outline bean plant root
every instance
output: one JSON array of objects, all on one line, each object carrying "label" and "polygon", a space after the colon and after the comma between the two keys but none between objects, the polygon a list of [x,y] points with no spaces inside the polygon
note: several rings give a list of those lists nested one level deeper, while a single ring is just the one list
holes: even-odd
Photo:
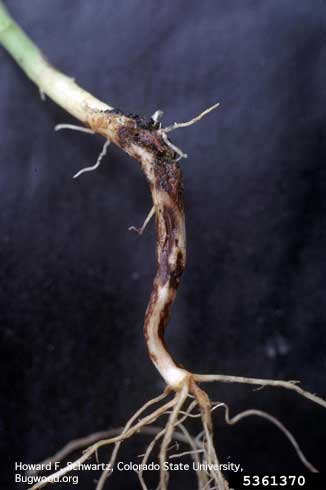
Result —
[{"label": "bean plant root", "polygon": [[[168,490],[170,472],[166,470],[165,463],[183,456],[191,456],[197,465],[203,465],[196,473],[198,490],[226,490],[230,487],[220,468],[218,455],[213,435],[212,414],[223,410],[226,423],[232,425],[250,416],[261,417],[276,426],[284,435],[293,447],[304,466],[310,471],[317,472],[316,468],[307,460],[294,437],[280,421],[271,415],[256,409],[249,409],[230,418],[228,406],[222,401],[212,402],[200,384],[208,382],[239,383],[265,387],[269,386],[291,390],[326,409],[326,401],[299,387],[296,381],[284,381],[217,375],[194,374],[181,367],[171,356],[163,339],[182,274],[186,265],[186,241],[182,173],[179,160],[188,156],[169,138],[173,131],[195,124],[218,107],[218,103],[211,106],[189,121],[162,127],[162,111],[158,110],[149,118],[123,112],[101,101],[77,85],[74,79],[67,76],[52,66],[39,49],[14,20],[1,0],[0,1],[0,42],[29,78],[36,84],[43,99],[47,96],[82,123],[83,127],[72,125],[57,125],[56,130],[71,129],[90,134],[99,134],[105,138],[105,143],[95,165],[83,169],[74,175],[75,178],[86,172],[96,170],[102,162],[110,142],[139,162],[150,188],[152,199],[152,208],[141,228],[130,227],[141,235],[151,218],[155,215],[157,268],[144,322],[144,335],[150,359],[166,383],[167,388],[161,395],[145,403],[128,421],[122,429],[98,433],[71,442],[46,462],[63,460],[73,452],[83,451],[74,462],[63,467],[55,473],[47,476],[33,486],[33,490],[46,486],[51,481],[79,468],[81,464],[95,456],[100,448],[111,446],[110,467],[115,465],[121,445],[140,433],[152,437],[142,456],[143,465],[148,461],[155,447],[159,447],[159,461],[158,490]],[[101,490],[115,472],[105,470],[97,482],[96,490]],[[144,471],[141,466],[137,473],[142,490],[148,490]],[[194,418],[200,421],[199,433],[193,434],[187,422]],[[171,446],[176,441],[183,444],[184,449],[171,454]],[[154,425],[159,419],[161,423],[159,427]]]},{"label": "bean plant root", "polygon": [[[96,485],[95,490],[102,490],[109,479],[114,473],[113,469],[122,443],[139,434],[154,437],[147,446],[141,460],[137,465],[137,470],[140,486],[143,490],[149,490],[145,480],[144,471],[155,446],[160,444],[159,455],[160,471],[158,489],[167,490],[169,479],[169,461],[186,456],[191,456],[196,466],[197,490],[229,490],[229,485],[220,468],[220,462],[216,452],[213,435],[212,413],[224,408],[225,423],[233,426],[245,418],[254,416],[263,418],[273,424],[281,431],[291,444],[301,462],[307,470],[314,473],[319,472],[306,457],[292,433],[275,417],[261,410],[249,409],[230,417],[228,405],[223,402],[211,402],[207,394],[200,388],[195,380],[195,376],[190,375],[178,390],[174,391],[168,388],[160,395],[145,403],[128,421],[124,427],[96,433],[70,442],[58,452],[40,463],[44,468],[44,464],[64,461],[68,456],[82,450],[81,456],[74,461],[58,471],[47,476],[31,488],[35,490],[41,488],[74,470],[78,470],[83,463],[95,456],[100,448],[107,446],[112,446],[111,456]],[[256,385],[282,387],[288,389],[293,386],[293,382],[267,380],[250,378],[246,383]],[[201,429],[198,434],[192,435],[185,425],[187,420],[197,418],[201,420]],[[170,454],[172,441],[178,441],[188,448],[180,453]],[[225,376],[223,381],[235,383],[243,383],[243,378]],[[164,417],[168,418],[164,426],[151,425]],[[315,403],[326,406],[326,401],[313,395]],[[309,399],[311,394],[301,389],[300,395]],[[149,408],[153,409],[149,414],[145,415]],[[154,405],[160,405],[153,410]],[[37,471],[29,473],[36,475]]]},{"label": "bean plant root", "polygon": [[[231,426],[248,417],[255,416],[271,422],[282,432],[307,470],[314,472],[319,472],[306,457],[292,433],[274,416],[258,409],[248,409],[230,418],[229,407],[223,402],[212,402],[200,385],[204,383],[218,382],[247,384],[260,387],[275,387],[293,391],[305,398],[326,408],[326,401],[298,386],[298,381],[288,381],[206,374],[194,374],[179,366],[171,356],[164,341],[164,333],[186,261],[186,245],[184,219],[183,192],[181,171],[178,161],[186,155],[168,139],[167,134],[176,129],[194,124],[220,104],[216,104],[186,123],[177,123],[162,129],[160,121],[126,114],[118,110],[91,113],[87,133],[99,133],[106,136],[107,140],[95,164],[78,172],[75,177],[84,172],[97,169],[106,153],[109,141],[114,143],[140,162],[151,189],[153,205],[142,226],[128,228],[142,235],[152,216],[156,216],[157,244],[157,271],[145,317],[144,332],[150,358],[166,382],[167,388],[161,395],[147,402],[131,417],[123,428],[94,434],[71,442],[51,458],[47,459],[44,463],[64,460],[70,454],[82,449],[82,454],[74,461],[35,484],[31,490],[36,490],[80,467],[82,463],[95,456],[100,448],[112,445],[112,452],[107,467],[102,473],[94,490],[102,490],[114,473],[113,469],[116,462],[121,445],[140,433],[153,438],[146,447],[137,471],[140,487],[144,490],[149,490],[144,469],[155,447],[159,446],[158,458],[159,462],[158,490],[167,490],[169,485],[169,461],[189,455],[196,464],[197,489],[202,490],[229,490],[229,484],[222,471],[214,440],[212,414],[219,409],[224,410],[225,422]],[[189,418],[200,419],[200,433],[192,435],[187,425]],[[184,450],[171,454],[171,446],[174,440],[183,444]],[[56,129],[84,130],[82,128],[70,125],[58,125]],[[152,425],[165,417],[165,423],[159,427]]]}]

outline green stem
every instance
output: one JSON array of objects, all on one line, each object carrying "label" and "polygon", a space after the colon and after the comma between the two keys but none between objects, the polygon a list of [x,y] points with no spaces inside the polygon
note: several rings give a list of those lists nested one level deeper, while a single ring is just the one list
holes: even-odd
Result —
[{"label": "green stem", "polygon": [[47,95],[55,102],[71,114],[84,123],[88,122],[89,111],[101,111],[112,108],[96,98],[77,85],[72,78],[66,76],[51,66],[39,49],[13,19],[2,1],[0,1],[0,42],[30,79],[39,87],[40,91]]}]

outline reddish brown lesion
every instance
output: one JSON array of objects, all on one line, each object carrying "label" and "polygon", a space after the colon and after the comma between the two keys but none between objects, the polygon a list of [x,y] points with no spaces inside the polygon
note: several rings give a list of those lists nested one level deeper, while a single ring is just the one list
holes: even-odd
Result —
[{"label": "reddish brown lesion", "polygon": [[140,144],[141,146],[146,148],[155,153],[158,159],[165,155],[165,158],[171,159],[175,157],[174,153],[168,148],[166,144],[163,140],[161,136],[156,130],[152,131],[141,129],[139,129],[135,135],[136,142]]},{"label": "reddish brown lesion", "polygon": [[120,117],[114,115],[110,118],[115,118],[113,124],[114,122],[118,125],[116,133],[117,133],[117,144],[122,148],[127,150],[131,145],[138,146],[152,153],[156,161],[159,163],[161,159],[165,159],[168,162],[172,162],[176,157],[175,153],[164,141],[160,133],[155,128],[144,129],[138,126],[135,120],[124,116],[122,125],[118,123]]},{"label": "reddish brown lesion", "polygon": [[171,273],[170,282],[172,287],[176,290],[180,282],[181,276],[185,268],[185,262],[184,255],[183,255],[180,250],[177,255],[177,257],[176,264],[174,269]]},{"label": "reddish brown lesion", "polygon": [[[148,125],[144,127],[141,120],[138,116],[132,117],[126,116],[119,111],[104,112],[98,119],[96,131],[110,139],[131,156],[138,160],[149,182],[156,214],[157,247],[158,267],[154,281],[152,291],[145,315],[144,328],[144,334],[149,350],[149,354],[156,367],[160,366],[162,356],[169,360],[170,365],[177,366],[169,354],[164,341],[164,332],[170,317],[171,310],[185,265],[185,235],[182,175],[175,151],[169,145],[155,126]],[[93,120],[90,127],[96,128]]]},{"label": "reddish brown lesion", "polygon": [[173,207],[177,207],[182,212],[184,208],[183,191],[182,172],[179,163],[175,161],[168,161],[162,160],[157,162],[155,166],[154,171],[156,183],[156,188],[165,192],[169,195],[173,203]]},{"label": "reddish brown lesion", "polygon": [[[184,232],[180,228],[180,213],[169,206],[164,206],[162,212],[162,217],[158,217],[157,224],[159,249],[158,252],[159,257],[157,277],[158,277],[162,286],[168,281],[170,281],[170,287],[176,289],[179,284],[181,275],[185,267],[185,252],[179,248],[180,234]],[[163,220],[163,225],[160,226],[159,220]]]}]

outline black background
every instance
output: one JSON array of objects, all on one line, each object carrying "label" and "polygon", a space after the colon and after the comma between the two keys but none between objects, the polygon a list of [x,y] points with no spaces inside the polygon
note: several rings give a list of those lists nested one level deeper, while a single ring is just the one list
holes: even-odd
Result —
[{"label": "black background", "polygon": [[[273,0],[157,1],[150,0],[98,1],[7,1],[12,13],[53,63],[101,99],[128,112],[150,115],[159,108],[165,111],[165,124],[186,120],[218,100],[222,106],[199,124],[174,133],[174,140],[190,157],[182,162],[184,173],[188,244],[188,264],[166,336],[174,357],[192,371],[300,380],[307,389],[325,396],[325,294],[326,86],[326,5],[324,1]],[[140,225],[151,206],[149,191],[137,164],[113,146],[99,170],[72,180],[73,173],[95,161],[102,145],[102,138],[70,132],[53,133],[54,124],[75,121],[50,101],[42,102],[37,90],[1,48],[0,53],[0,285],[2,353],[1,358],[1,439],[4,444],[4,457],[33,463],[54,452],[70,439],[122,424],[137,408],[164,388],[161,379],[148,359],[142,335],[143,318],[155,270],[155,230],[152,222],[142,239],[128,231],[129,225]],[[212,398],[229,402],[232,414],[246,408],[262,408],[279,417],[297,438],[309,460],[322,470],[326,427],[324,410],[292,393],[269,389],[256,392],[249,387],[210,385]],[[303,469],[288,441],[270,423],[250,418],[232,429],[226,426],[221,412],[216,415],[216,445],[222,461],[241,462],[246,472],[300,473]],[[113,477],[110,488],[136,488],[136,477],[131,472]],[[119,458],[136,460],[147,439],[139,436]],[[5,462],[1,474],[7,488],[13,488],[13,466]],[[174,488],[191,488],[188,474],[174,476]],[[81,474],[79,488],[92,488],[94,475]]]}]

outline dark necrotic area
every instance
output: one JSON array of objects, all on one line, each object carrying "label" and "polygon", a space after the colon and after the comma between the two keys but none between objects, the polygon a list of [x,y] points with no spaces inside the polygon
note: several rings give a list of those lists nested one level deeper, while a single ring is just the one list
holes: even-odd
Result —
[{"label": "dark necrotic area", "polygon": [[[187,120],[218,100],[222,107],[195,126],[173,133],[173,139],[190,157],[181,162],[184,174],[188,245],[188,261],[167,333],[167,342],[177,360],[193,371],[301,380],[307,389],[326,396],[325,374],[326,174],[326,5],[324,0],[224,0],[155,2],[151,0],[99,1],[7,0],[12,13],[54,64],[108,104],[149,118],[157,109],[165,110],[164,124]],[[38,91],[0,48],[0,227],[1,411],[0,428],[4,454],[1,475],[5,488],[14,488],[11,461],[36,462],[55,451],[70,439],[122,424],[144,401],[161,391],[164,384],[148,359],[142,334],[143,319],[155,271],[155,231],[152,223],[142,238],[127,231],[130,225],[139,226],[151,207],[149,190],[137,163],[112,146],[99,170],[71,179],[78,169],[95,162],[103,141],[99,137],[67,132],[53,133],[55,123],[76,122],[50,101],[41,102]],[[308,458],[321,469],[326,431],[325,411],[293,394],[267,389],[257,392],[248,387],[211,385],[212,398],[229,402],[232,414],[246,408],[262,408],[279,417],[296,436]],[[303,469],[288,442],[271,424],[251,418],[230,429],[225,426],[222,413],[216,415],[217,448],[222,461],[240,462],[248,473],[300,473]],[[115,474],[110,488],[136,488],[135,473]],[[146,440],[140,436],[128,445],[120,459],[135,460]],[[189,474],[173,475],[172,488],[191,488]],[[93,488],[95,475],[80,474],[79,488]]]}]

